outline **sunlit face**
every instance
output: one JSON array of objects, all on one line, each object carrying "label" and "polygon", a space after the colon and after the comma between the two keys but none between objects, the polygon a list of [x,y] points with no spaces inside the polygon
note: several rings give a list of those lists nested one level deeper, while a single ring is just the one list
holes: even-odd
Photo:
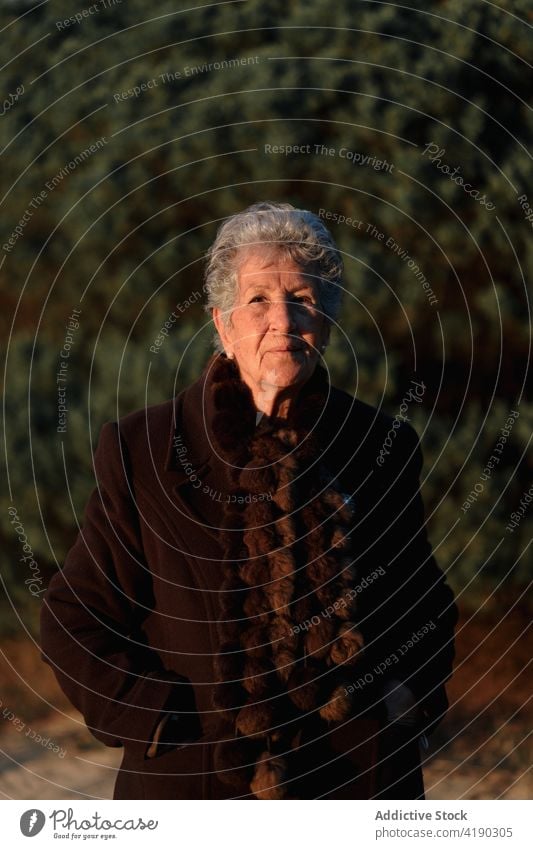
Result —
[{"label": "sunlit face", "polygon": [[223,322],[220,310],[213,309],[213,317],[227,354],[235,357],[242,377],[256,398],[269,386],[274,390],[296,390],[306,382],[312,374],[328,340],[330,325],[321,308],[316,280],[307,274],[291,259],[258,251],[245,253],[238,267],[238,292],[228,325]]}]

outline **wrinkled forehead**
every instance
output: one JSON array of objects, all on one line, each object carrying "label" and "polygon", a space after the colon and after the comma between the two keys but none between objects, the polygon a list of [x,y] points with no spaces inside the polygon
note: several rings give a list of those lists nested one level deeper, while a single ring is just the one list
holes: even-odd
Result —
[{"label": "wrinkled forehead", "polygon": [[307,283],[312,283],[314,278],[313,268],[296,261],[291,255],[288,248],[278,244],[267,245],[246,245],[239,248],[236,253],[235,262],[235,267],[240,287],[247,286],[257,283],[266,282],[274,275],[281,273],[287,276],[288,282],[293,276],[295,284],[303,280]]}]

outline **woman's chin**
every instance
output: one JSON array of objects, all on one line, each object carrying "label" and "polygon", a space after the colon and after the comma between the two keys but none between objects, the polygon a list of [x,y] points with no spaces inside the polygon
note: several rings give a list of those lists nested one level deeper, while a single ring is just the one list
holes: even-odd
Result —
[{"label": "woman's chin", "polygon": [[277,363],[272,362],[268,367],[263,369],[263,379],[266,384],[280,388],[288,388],[292,386],[297,387],[307,380],[310,376],[313,370],[315,364],[308,361],[304,361],[298,362],[291,358],[288,362],[286,358],[279,358]]}]

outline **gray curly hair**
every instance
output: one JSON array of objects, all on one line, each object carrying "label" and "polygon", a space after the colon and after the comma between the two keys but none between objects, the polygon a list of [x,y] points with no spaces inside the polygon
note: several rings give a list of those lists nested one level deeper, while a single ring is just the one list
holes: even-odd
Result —
[{"label": "gray curly hair", "polygon": [[[292,259],[302,270],[317,276],[318,282],[318,294],[322,310],[331,321],[337,319],[341,307],[343,263],[341,256],[329,231],[318,216],[309,211],[297,209],[290,204],[265,201],[253,204],[241,212],[231,216],[219,227],[215,240],[207,253],[204,288],[207,293],[206,311],[210,313],[214,307],[219,308],[226,324],[231,322],[231,311],[236,301],[238,289],[237,275],[239,266],[236,255],[240,249],[256,246],[263,252],[271,252]],[[221,353],[224,349],[219,335],[216,330],[213,339],[215,350]]]}]

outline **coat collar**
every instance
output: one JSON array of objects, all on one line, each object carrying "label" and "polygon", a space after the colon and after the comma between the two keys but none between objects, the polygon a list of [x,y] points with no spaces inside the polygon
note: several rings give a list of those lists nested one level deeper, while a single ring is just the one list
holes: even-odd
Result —
[{"label": "coat collar", "polygon": [[212,441],[208,424],[212,418],[211,399],[209,388],[209,376],[218,355],[212,355],[199,378],[174,398],[170,430],[164,470],[176,473],[179,479],[177,485],[190,479],[178,454],[181,445],[185,447],[187,460],[195,470],[205,467],[210,462]]},{"label": "coat collar", "polygon": [[[221,358],[226,358],[221,354],[212,354],[198,379],[176,396],[173,405],[170,430],[165,462],[165,470],[174,474],[176,488],[190,479],[190,473],[185,470],[188,463],[199,476],[208,469],[214,454],[214,438],[212,425],[215,412],[213,392],[213,370]],[[313,375],[303,388],[298,403],[307,398],[320,386],[326,389],[328,404],[332,401],[330,393],[335,390],[331,387],[328,372],[318,364]],[[333,436],[330,419],[324,408],[317,423],[317,434],[319,442],[324,449],[331,444]],[[260,423],[265,425],[265,416]]]}]

